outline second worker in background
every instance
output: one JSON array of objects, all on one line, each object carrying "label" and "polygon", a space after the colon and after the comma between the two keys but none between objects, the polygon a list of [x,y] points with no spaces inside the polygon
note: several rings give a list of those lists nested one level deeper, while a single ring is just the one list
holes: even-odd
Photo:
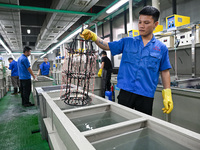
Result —
[{"label": "second worker in background", "polygon": [[9,67],[7,65],[6,68],[9,68],[7,69],[11,70],[11,81],[14,88],[14,92],[11,94],[14,95],[18,94],[18,87],[19,89],[19,94],[20,92],[20,84],[18,72],[17,61],[13,60],[13,59],[11,56],[9,59],[8,57],[9,64],[10,62]]},{"label": "second worker in background", "polygon": [[39,71],[38,69],[38,74],[36,75],[39,75],[41,71],[41,76],[42,75],[47,76],[49,76],[49,69],[51,72],[50,63],[48,62],[48,58],[46,57],[44,57],[44,61],[40,66]]},{"label": "second worker in background", "polygon": [[101,68],[99,69],[98,76],[101,77],[102,75],[102,92],[101,96],[105,98],[105,91],[110,91],[111,87],[111,81],[110,83],[112,70],[112,65],[110,60],[107,56],[107,55],[106,51],[102,51],[101,54]]}]

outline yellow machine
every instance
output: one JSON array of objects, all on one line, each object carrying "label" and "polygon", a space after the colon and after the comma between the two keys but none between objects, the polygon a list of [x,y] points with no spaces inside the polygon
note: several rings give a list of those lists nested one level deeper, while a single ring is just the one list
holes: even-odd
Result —
[{"label": "yellow machine", "polygon": [[185,25],[190,23],[190,17],[178,15],[175,14],[173,15],[166,17],[166,29],[170,29],[181,26]]},{"label": "yellow machine", "polygon": [[130,37],[134,37],[139,35],[139,30],[129,30],[128,33],[129,38]]},{"label": "yellow machine", "polygon": [[163,25],[158,25],[153,32],[154,33],[160,32],[163,31]]}]

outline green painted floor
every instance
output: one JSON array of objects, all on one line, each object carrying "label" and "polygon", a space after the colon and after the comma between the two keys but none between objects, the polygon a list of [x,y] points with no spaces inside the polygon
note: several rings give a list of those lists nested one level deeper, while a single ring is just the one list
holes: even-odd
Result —
[{"label": "green painted floor", "polygon": [[1,99],[0,100],[0,150],[49,150],[49,147],[47,141],[43,140],[42,140],[40,132],[32,134],[32,131],[38,130],[39,129],[38,120],[38,111],[35,106],[26,108],[21,105],[21,99],[20,94],[12,96],[10,92],[8,92],[6,96]]}]

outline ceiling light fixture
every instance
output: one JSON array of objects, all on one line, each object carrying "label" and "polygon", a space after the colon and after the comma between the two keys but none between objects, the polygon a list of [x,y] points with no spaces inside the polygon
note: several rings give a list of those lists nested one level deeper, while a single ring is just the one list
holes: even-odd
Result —
[{"label": "ceiling light fixture", "polygon": [[[78,34],[78,33],[82,31],[82,26],[78,28],[76,29],[78,30],[76,30],[68,36],[65,38],[59,43],[54,46],[46,53],[39,58],[42,58],[48,54],[52,52],[58,47],[66,42],[72,38],[74,38],[72,37]],[[88,25],[84,25],[84,29],[88,27]]]},{"label": "ceiling light fixture", "polygon": [[27,29],[27,33],[30,34],[31,32],[31,30],[29,29]]},{"label": "ceiling light fixture", "polygon": [[2,40],[1,38],[0,40],[0,44],[6,49],[9,54],[12,54],[11,50],[8,48]]},{"label": "ceiling light fixture", "polygon": [[12,53],[11,51],[5,44],[0,37],[0,44],[5,48],[8,53],[9,56],[10,54],[12,58],[15,59],[15,58]]},{"label": "ceiling light fixture", "polygon": [[106,11],[107,14],[109,14],[113,12],[119,8],[119,7],[123,5],[130,0],[121,0],[118,2]]}]

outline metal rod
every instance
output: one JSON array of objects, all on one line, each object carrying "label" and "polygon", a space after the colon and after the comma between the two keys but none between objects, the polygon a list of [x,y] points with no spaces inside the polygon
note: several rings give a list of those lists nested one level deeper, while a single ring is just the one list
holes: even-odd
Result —
[{"label": "metal rod", "polygon": [[53,118],[53,110],[51,108],[51,114],[52,126],[52,131],[54,131]]},{"label": "metal rod", "polygon": [[176,10],[177,5],[176,0],[172,0],[172,4],[173,14],[177,14],[177,8]]},{"label": "metal rod", "polygon": [[[113,40],[113,25],[112,27],[113,20],[111,18],[110,23],[110,42],[114,41]],[[114,56],[111,56],[112,67],[114,67]]]},{"label": "metal rod", "polygon": [[196,26],[195,24],[192,28],[192,42],[191,53],[192,67],[192,78],[194,78],[196,74],[196,69],[195,71],[196,66],[195,61],[195,56],[196,50],[195,51],[196,38]]},{"label": "metal rod", "polygon": [[127,11],[125,9],[124,14],[124,27],[125,31],[124,29],[125,34],[129,33],[127,31]]},{"label": "metal rod", "polygon": [[129,0],[129,17],[130,29],[134,28],[133,27],[133,22],[132,9],[133,5],[132,7],[133,3],[132,0]]},{"label": "metal rod", "polygon": [[[175,43],[174,45],[175,55],[175,79],[177,80],[178,79],[177,70],[177,54],[176,56],[177,53],[176,52],[177,48]],[[176,33],[176,29],[175,32],[175,39],[177,39]],[[176,43],[176,40],[175,41]]]},{"label": "metal rod", "polygon": [[94,13],[80,12],[76,11],[60,10],[48,8],[37,7],[27,6],[14,5],[10,4],[6,4],[0,3],[0,8],[8,8],[13,9],[24,10],[33,11],[42,12],[55,13],[70,14],[82,15],[87,16],[96,16],[96,14]]}]

